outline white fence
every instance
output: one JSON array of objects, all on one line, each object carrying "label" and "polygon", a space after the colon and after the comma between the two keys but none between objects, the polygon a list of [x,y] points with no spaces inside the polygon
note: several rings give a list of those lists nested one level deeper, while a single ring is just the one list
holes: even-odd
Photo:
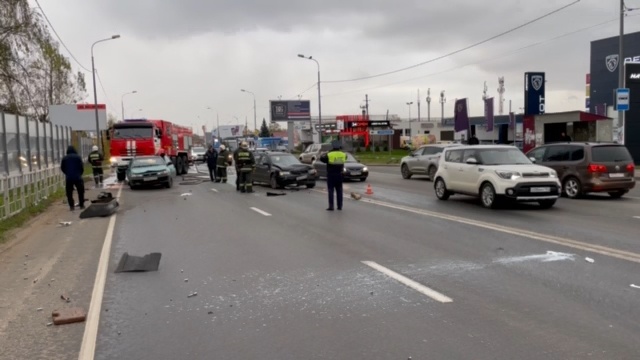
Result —
[{"label": "white fence", "polygon": [[0,221],[10,217],[31,206],[36,205],[50,196],[57,191],[64,188],[64,176],[57,165],[46,169],[0,177],[0,193],[2,197],[0,200]]}]

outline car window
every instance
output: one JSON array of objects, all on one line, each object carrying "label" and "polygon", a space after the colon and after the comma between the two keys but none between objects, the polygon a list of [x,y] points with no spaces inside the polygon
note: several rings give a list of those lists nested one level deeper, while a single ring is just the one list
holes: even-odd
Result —
[{"label": "car window", "polygon": [[425,148],[420,148],[413,152],[414,157],[415,156],[419,156],[423,155]]},{"label": "car window", "polygon": [[423,155],[434,155],[439,152],[441,151],[441,149],[437,147],[431,146],[424,148],[424,152]]},{"label": "car window", "polygon": [[592,160],[595,162],[634,162],[626,147],[622,146],[614,146],[595,146],[591,148]]},{"label": "car window", "polygon": [[445,157],[446,162],[450,162],[459,163],[461,162],[462,158],[463,151],[461,150],[450,150],[452,151],[447,151]]},{"label": "car window", "polygon": [[544,161],[551,162],[570,161],[571,157],[570,148],[567,146],[553,146],[549,147],[545,157]]},{"label": "car window", "polygon": [[579,161],[583,159],[584,159],[584,148],[581,146],[569,146],[570,154],[570,160],[573,161]]},{"label": "car window", "polygon": [[542,162],[547,148],[545,147],[540,147],[529,152],[527,156],[530,158],[534,158],[536,161],[537,162]]},{"label": "car window", "polygon": [[478,158],[478,154],[477,150],[473,149],[466,149],[468,150],[464,150],[463,158],[462,162],[466,163],[466,161],[470,158],[476,158],[474,159],[479,160]]}]

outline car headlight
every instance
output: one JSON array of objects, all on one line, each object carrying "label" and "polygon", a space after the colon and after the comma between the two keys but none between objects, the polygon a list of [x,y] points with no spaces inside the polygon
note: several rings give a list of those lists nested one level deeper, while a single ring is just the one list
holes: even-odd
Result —
[{"label": "car headlight", "polygon": [[519,172],[509,171],[505,171],[497,170],[495,171],[497,175],[504,179],[511,180],[515,180],[521,177],[521,175]]},{"label": "car headlight", "polygon": [[361,170],[364,172],[368,172],[368,169],[369,168],[365,167]]},{"label": "car headlight", "polygon": [[280,172],[279,175],[282,176],[287,176],[291,173],[287,172]]},{"label": "car headlight", "polygon": [[343,172],[346,173],[349,171],[345,168],[343,168]]},{"label": "car headlight", "polygon": [[131,178],[134,179],[139,179],[143,177],[142,175],[138,174],[131,174]]},{"label": "car headlight", "polygon": [[313,175],[317,173],[318,172],[314,169],[310,169],[312,170],[309,170],[309,174]]},{"label": "car headlight", "polygon": [[159,171],[159,175],[168,175],[169,173],[169,171],[168,170],[164,170],[160,172]]},{"label": "car headlight", "polygon": [[557,172],[553,171],[550,171],[549,174],[549,176],[553,178],[557,178],[558,176],[557,177]]},{"label": "car headlight", "polygon": [[117,157],[111,157],[110,162],[113,164],[117,163],[119,160],[119,158]]}]

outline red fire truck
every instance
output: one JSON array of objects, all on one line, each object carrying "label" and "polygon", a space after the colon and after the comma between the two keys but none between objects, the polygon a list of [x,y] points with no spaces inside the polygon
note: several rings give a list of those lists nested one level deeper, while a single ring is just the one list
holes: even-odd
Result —
[{"label": "red fire truck", "polygon": [[176,168],[178,175],[187,174],[189,167],[189,151],[192,146],[193,132],[191,128],[177,125],[165,120],[130,119],[114,124],[110,132],[110,144],[111,166],[117,168],[117,175],[118,181],[124,181],[130,159],[136,156],[157,155],[163,150],[167,157],[171,159]]}]

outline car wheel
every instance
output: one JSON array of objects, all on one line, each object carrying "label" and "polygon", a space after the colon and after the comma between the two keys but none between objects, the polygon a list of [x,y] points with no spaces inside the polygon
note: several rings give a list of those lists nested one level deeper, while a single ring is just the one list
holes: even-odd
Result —
[{"label": "car wheel", "polygon": [[170,177],[169,180],[165,183],[165,187],[168,188],[172,188],[173,184],[173,181]]},{"label": "car wheel", "polygon": [[450,194],[446,187],[446,185],[443,179],[442,178],[438,178],[434,184],[434,187],[436,195],[439,200],[448,200],[450,196]]},{"label": "car wheel", "polygon": [[546,209],[548,209],[554,206],[556,202],[555,198],[554,200],[543,200],[538,202],[541,208]]},{"label": "car wheel", "polygon": [[117,180],[118,182],[122,182],[124,181],[126,177],[126,173],[124,172],[118,171],[117,174]]},{"label": "car wheel", "polygon": [[315,156],[311,158],[311,163],[313,164],[316,160]]},{"label": "car wheel", "polygon": [[130,183],[129,182],[129,186],[131,190],[136,190],[137,188],[137,187]]},{"label": "car wheel", "polygon": [[401,172],[403,179],[410,179],[412,175],[407,165],[405,164],[403,164],[401,168]]},{"label": "car wheel", "polygon": [[620,191],[608,192],[609,196],[616,199],[620,198],[626,194],[628,192],[623,190],[624,191]]},{"label": "car wheel", "polygon": [[495,208],[498,202],[495,190],[493,186],[489,183],[485,183],[481,188],[480,195],[481,201],[484,207],[489,208]]},{"label": "car wheel", "polygon": [[360,179],[361,182],[364,182],[368,179],[365,177]]},{"label": "car wheel", "polygon": [[310,183],[305,186],[309,189],[315,188],[314,187],[316,186],[315,181],[314,183]]},{"label": "car wheel", "polygon": [[432,181],[434,181],[437,170],[438,169],[434,166],[431,166],[428,171],[429,179]]},{"label": "car wheel", "polygon": [[582,189],[580,181],[574,177],[569,177],[564,180],[563,187],[563,191],[568,198],[573,199],[578,198],[582,196]]},{"label": "car wheel", "polygon": [[270,185],[272,189],[278,189],[279,187],[275,175],[271,175],[270,180]]}]

